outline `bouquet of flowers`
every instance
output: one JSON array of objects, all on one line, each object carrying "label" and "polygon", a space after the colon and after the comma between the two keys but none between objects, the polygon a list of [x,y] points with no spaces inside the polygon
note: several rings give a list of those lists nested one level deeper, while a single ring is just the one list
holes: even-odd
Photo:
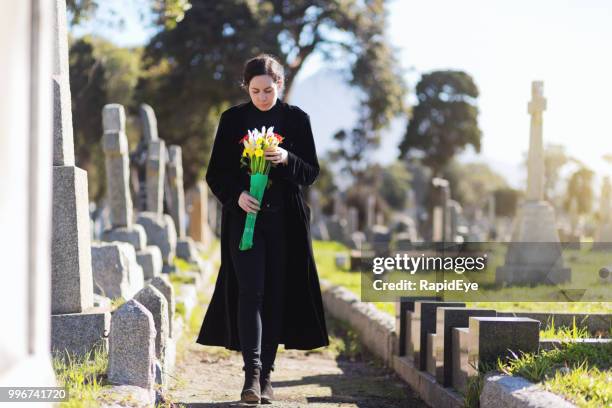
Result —
[{"label": "bouquet of flowers", "polygon": [[[268,183],[268,176],[272,163],[265,159],[264,152],[266,148],[275,147],[282,143],[283,137],[273,132],[274,126],[267,128],[263,126],[260,132],[258,129],[248,130],[248,134],[243,137],[239,142],[245,146],[241,158],[241,163],[248,165],[250,172],[250,194],[254,197],[261,203],[265,189]],[[254,229],[257,213],[252,213],[248,212],[246,217],[244,230],[240,243],[239,250],[245,250],[250,249],[253,245],[253,237]]]}]

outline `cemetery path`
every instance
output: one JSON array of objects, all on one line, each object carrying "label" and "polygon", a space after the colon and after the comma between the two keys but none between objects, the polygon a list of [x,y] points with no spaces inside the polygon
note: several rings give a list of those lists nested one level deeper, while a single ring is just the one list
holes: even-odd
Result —
[{"label": "cemetery path", "polygon": [[[276,362],[277,369],[272,373],[276,401],[269,407],[361,407],[365,408],[392,407],[426,407],[427,405],[417,397],[415,393],[392,372],[382,367],[378,363],[367,358],[348,359],[332,349],[313,352],[280,348]],[[223,350],[217,347],[204,347],[191,341],[177,361],[177,367],[170,385],[170,400],[190,408],[254,406],[239,402],[241,388],[243,384],[242,357],[238,352]]]},{"label": "cemetery path", "polygon": [[[330,346],[314,350],[285,350],[283,346],[279,347],[276,362],[276,368],[272,375],[275,398],[274,403],[266,406],[282,408],[293,407],[353,407],[358,408],[407,407],[416,408],[427,407],[414,391],[391,370],[382,366],[381,362],[365,351],[356,340],[356,335],[345,325],[327,316]],[[189,408],[256,406],[240,403],[240,393],[243,384],[242,357],[240,353],[217,347],[202,346],[194,342],[207,305],[195,309],[192,321],[197,323],[188,328],[181,339],[177,352],[176,368],[169,383],[168,401],[172,401],[171,406],[182,406]],[[211,293],[209,287],[208,300]]]}]

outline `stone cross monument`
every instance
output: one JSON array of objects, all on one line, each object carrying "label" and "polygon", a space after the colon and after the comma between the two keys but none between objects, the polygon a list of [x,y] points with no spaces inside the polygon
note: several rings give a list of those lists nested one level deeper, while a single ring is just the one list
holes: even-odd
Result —
[{"label": "stone cross monument", "polygon": [[531,116],[530,143],[528,162],[528,179],[526,200],[519,209],[514,223],[512,236],[505,259],[505,264],[496,270],[496,282],[501,285],[514,285],[558,284],[569,281],[571,276],[571,269],[563,267],[563,260],[553,207],[543,199],[544,168],[542,114],[546,107],[546,100],[543,95],[543,82],[535,80],[532,84],[532,99],[528,106],[528,111]]}]

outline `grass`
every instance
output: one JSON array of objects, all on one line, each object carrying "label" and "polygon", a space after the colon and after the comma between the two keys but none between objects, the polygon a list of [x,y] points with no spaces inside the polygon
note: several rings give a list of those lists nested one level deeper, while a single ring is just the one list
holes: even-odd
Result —
[{"label": "grass", "polygon": [[[334,284],[343,286],[351,291],[361,298],[361,273],[356,271],[350,271],[338,268],[335,264],[335,254],[339,252],[348,252],[349,248],[338,242],[313,240],[313,248],[318,271],[320,277],[328,280]],[[473,307],[491,308],[500,311],[509,311],[524,312],[531,311],[545,312],[610,313],[612,309],[612,302],[466,302],[466,306]],[[594,272],[596,266],[605,264],[605,254],[591,252],[586,247],[579,250],[564,250],[564,257],[567,265],[571,267],[574,279],[579,278],[582,287],[592,290],[596,287],[599,292],[609,292],[609,288],[601,287]],[[379,309],[391,315],[395,315],[395,307],[393,302],[371,302]],[[501,253],[498,253],[489,264],[491,269],[502,262]],[[536,293],[559,289],[549,288],[542,284],[542,288],[538,287],[528,289]],[[520,292],[523,288],[513,288],[504,290],[507,296],[509,290]],[[501,252],[501,248],[496,248],[496,252]]]},{"label": "grass", "polygon": [[542,385],[545,389],[565,397],[581,407],[602,407],[612,405],[612,343],[592,344],[564,342],[559,349],[516,356],[506,362],[498,361],[498,370],[509,375],[517,375]]},{"label": "grass", "polygon": [[96,406],[100,403],[96,400],[101,396],[102,388],[107,385],[106,376],[108,364],[108,355],[101,347],[97,347],[82,357],[68,353],[55,354],[52,361],[53,367],[59,387],[67,387],[69,400],[59,404],[61,408],[76,408]]},{"label": "grass", "polygon": [[[612,357],[612,343],[598,345],[566,342],[570,340],[590,337],[586,329],[577,327],[575,318],[571,327],[556,327],[553,319],[547,327],[541,331],[541,338],[566,340],[559,349],[539,353],[516,356],[505,363],[499,362],[497,369],[507,374],[523,376],[531,381],[541,383],[544,388],[561,395],[582,407],[599,407],[612,405],[612,375],[610,369],[610,361]],[[361,298],[361,273],[340,269],[335,264],[335,254],[339,252],[348,252],[348,248],[340,243],[314,240],[313,248],[319,276],[334,284],[343,286]],[[610,313],[612,306],[611,302],[467,302],[467,307],[481,307],[504,311],[573,312],[580,313]],[[593,277],[594,266],[603,264],[599,254],[581,258],[580,254],[587,250],[586,249],[564,251],[565,262],[572,268],[574,278],[589,275],[587,280],[581,280],[581,286],[590,287],[600,285]],[[477,407],[485,373],[496,367],[481,367],[478,375],[470,378],[465,399],[465,407]],[[393,302],[371,302],[380,310],[391,315],[395,315],[395,306]],[[347,345],[333,342],[329,347],[341,349]]]},{"label": "grass", "polygon": [[548,327],[540,331],[540,339],[546,339],[571,340],[589,338],[590,334],[587,328],[577,326],[575,317],[572,321],[572,326],[568,327],[564,326],[556,327],[553,318],[550,322]]}]

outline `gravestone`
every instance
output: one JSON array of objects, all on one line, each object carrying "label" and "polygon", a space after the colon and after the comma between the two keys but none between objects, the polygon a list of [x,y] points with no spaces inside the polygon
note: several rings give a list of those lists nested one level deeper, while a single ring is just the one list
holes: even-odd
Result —
[{"label": "gravestone", "polygon": [[149,144],[153,141],[159,141],[157,130],[157,123],[154,111],[148,104],[141,104],[139,110],[142,136],[135,150],[130,155],[130,161],[133,166],[132,176],[133,184],[135,187],[136,208],[141,211],[147,210],[147,189],[146,185],[147,167],[147,163]]},{"label": "gravestone", "polygon": [[173,145],[169,147],[169,158],[167,167],[171,198],[170,212],[177,231],[176,255],[180,258],[184,259],[190,262],[197,262],[199,258],[195,244],[192,238],[186,235],[185,214],[185,203],[183,183],[182,151],[180,146]]},{"label": "gravestone", "polygon": [[149,142],[147,153],[146,172],[146,208],[148,212],[152,212],[160,216],[163,212],[164,185],[166,164],[165,143],[162,139]]},{"label": "gravestone", "polygon": [[168,307],[169,337],[176,338],[178,334],[175,330],[174,323],[176,304],[175,300],[174,289],[166,275],[153,278],[150,284],[154,287],[160,291],[164,296],[167,302]]},{"label": "gravestone", "polygon": [[406,353],[411,356],[415,366],[420,370],[426,370],[427,352],[427,338],[429,333],[436,333],[437,307],[464,307],[465,303],[455,302],[427,301],[416,301],[414,304],[414,312],[406,312],[411,325],[408,329],[409,335],[407,339],[407,348]]},{"label": "gravestone", "polygon": [[104,106],[102,114],[104,134],[102,139],[105,158],[108,201],[110,205],[110,214],[111,228],[105,231],[102,236],[103,241],[111,242],[116,241],[125,242],[133,245],[137,255],[137,261],[143,269],[143,273],[147,276],[158,276],[161,272],[161,256],[159,250],[152,246],[147,246],[147,238],[145,230],[142,226],[133,222],[133,207],[129,185],[129,167],[128,142],[125,130],[126,117],[123,106],[119,104],[108,104]]},{"label": "gravestone", "polygon": [[[414,312],[414,305],[415,301],[425,301],[423,300],[439,301],[440,299],[436,297],[424,297],[404,296],[400,296],[398,301],[394,302],[395,306],[395,329],[398,334],[398,341],[399,343],[397,348],[399,357],[406,355],[406,341],[410,338],[410,334],[408,334],[409,324],[407,326],[407,312]],[[411,355],[409,359],[413,359]]]},{"label": "gravestone", "polygon": [[432,179],[431,193],[433,197],[432,220],[432,242],[449,242],[451,234],[450,225],[450,209],[449,205],[450,197],[450,186],[448,180],[437,177]]},{"label": "gravestone", "polygon": [[309,188],[309,206],[311,209],[311,217],[310,222],[312,233],[313,239],[323,240],[327,241],[331,239],[338,239],[336,238],[330,238],[330,234],[328,231],[326,223],[323,222],[323,217],[320,200],[320,194],[318,190],[314,188]]},{"label": "gravestone", "polygon": [[540,322],[534,319],[519,317],[469,317],[469,332],[468,363],[477,369],[483,364],[490,365],[496,365],[498,358],[504,359],[510,357],[513,353],[517,355],[521,353],[537,353],[539,345],[539,338]]},{"label": "gravestone", "polygon": [[358,212],[357,208],[353,207],[349,207],[347,211],[347,233],[350,238],[354,232],[357,232],[359,227],[358,222]]},{"label": "gravestone", "polygon": [[376,197],[372,195],[369,195],[366,200],[366,221],[365,230],[367,235],[371,228],[371,227],[375,225],[375,221]]},{"label": "gravestone", "polygon": [[[51,262],[52,317],[51,348],[53,352],[68,352],[81,354],[98,346],[107,347],[107,338],[110,321],[110,311],[93,307],[93,290],[87,173],[83,170],[75,166],[72,126],[71,101],[68,66],[68,45],[65,0],[56,0],[56,10],[54,30],[54,66],[52,78],[53,82],[54,117],[53,128],[53,189]],[[87,327],[87,330],[74,330],[79,327]]]},{"label": "gravestone", "polygon": [[209,245],[212,239],[210,228],[208,221],[208,185],[203,181],[199,181],[193,188],[189,190],[187,197],[189,212],[189,224],[188,233],[190,237],[205,248]]},{"label": "gravestone", "polygon": [[107,375],[109,383],[117,385],[133,385],[149,390],[154,395],[153,389],[155,382],[155,363],[156,359],[155,348],[155,339],[157,334],[152,314],[144,305],[133,299],[125,303],[113,314],[112,325],[109,342],[109,358]]},{"label": "gravestone", "polygon": [[[53,370],[49,348],[50,338],[49,320],[51,300],[50,266],[51,262],[51,227],[50,223],[52,200],[51,194],[53,145],[51,138],[53,115],[51,76],[53,72],[52,46],[54,11],[64,3],[24,0],[15,2],[0,2],[0,52],[2,56],[0,83],[2,98],[0,105],[0,169],[2,176],[2,192],[0,196],[0,223],[3,232],[0,238],[3,267],[0,289],[0,320],[3,324],[0,339],[0,383],[4,387],[50,387],[58,385]],[[4,406],[28,406],[28,402],[11,404],[6,400]],[[29,406],[51,407],[51,403],[38,403]]]},{"label": "gravestone", "polygon": [[144,285],[143,269],[137,262],[136,254],[133,246],[127,243],[119,242],[92,244],[92,261],[94,281],[94,288],[95,292],[112,299],[121,298],[128,300],[132,298]]},{"label": "gravestone", "polygon": [[459,220],[463,211],[462,207],[457,201],[453,200],[448,200],[449,226],[449,242],[461,242],[461,237],[457,235],[459,235]]},{"label": "gravestone", "polygon": [[511,239],[505,258],[505,264],[496,270],[496,283],[513,285],[559,284],[570,280],[571,272],[569,268],[564,267],[559,237],[557,231],[554,210],[550,204],[543,200],[544,168],[542,125],[542,115],[546,107],[546,100],[543,95],[543,82],[536,81],[532,82],[532,99],[527,108],[531,116],[530,143],[528,161],[528,180],[526,201],[519,209]]},{"label": "gravestone", "polygon": [[480,316],[485,317],[492,316],[496,316],[496,311],[491,309],[444,307],[437,308],[436,323],[436,334],[433,345],[434,365],[433,374],[438,382],[445,386],[452,386],[452,374],[453,370],[452,351],[452,329],[458,327],[468,327],[469,323],[469,317],[474,316]]},{"label": "gravestone", "polygon": [[168,341],[169,333],[168,308],[168,303],[164,295],[156,288],[152,285],[148,284],[134,296],[134,299],[144,306],[151,312],[155,326],[156,331],[155,344],[155,355],[160,362],[164,363],[165,358],[166,346]]},{"label": "gravestone", "polygon": [[464,395],[467,390],[468,378],[476,374],[476,370],[470,366],[468,360],[469,338],[469,328],[461,327],[456,327],[452,329],[452,379],[452,387]]}]

